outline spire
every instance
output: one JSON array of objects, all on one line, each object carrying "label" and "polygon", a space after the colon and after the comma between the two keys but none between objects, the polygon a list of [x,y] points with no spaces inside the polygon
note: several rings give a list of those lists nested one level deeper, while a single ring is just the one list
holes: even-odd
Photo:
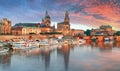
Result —
[{"label": "spire", "polygon": [[45,16],[49,16],[48,13],[48,12],[47,10]]},{"label": "spire", "polygon": [[45,16],[45,18],[50,18],[49,13],[48,15],[48,11],[46,11]]},{"label": "spire", "polygon": [[64,23],[65,21],[68,25],[69,23],[69,15],[68,11],[66,11],[65,16]]},{"label": "spire", "polygon": [[69,18],[69,15],[68,11],[66,11],[65,16],[65,18]]}]

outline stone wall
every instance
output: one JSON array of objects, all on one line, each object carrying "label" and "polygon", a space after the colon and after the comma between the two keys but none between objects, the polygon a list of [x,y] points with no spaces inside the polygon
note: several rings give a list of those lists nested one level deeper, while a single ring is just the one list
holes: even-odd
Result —
[{"label": "stone wall", "polygon": [[43,39],[53,37],[59,38],[58,37],[63,35],[18,35],[20,36],[16,35],[0,35],[0,40],[4,40],[2,41],[9,40],[15,40],[28,39],[26,40],[31,39],[35,40],[39,39]]}]

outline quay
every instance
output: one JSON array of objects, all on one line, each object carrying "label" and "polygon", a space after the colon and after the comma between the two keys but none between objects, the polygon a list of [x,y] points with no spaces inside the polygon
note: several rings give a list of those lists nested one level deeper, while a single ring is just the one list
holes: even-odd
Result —
[{"label": "quay", "polygon": [[41,39],[45,39],[49,38],[56,37],[56,38],[61,36],[63,35],[0,35],[0,40],[3,41],[7,41],[11,40],[15,41],[19,40],[18,41],[22,39],[31,40],[29,39],[36,40]]},{"label": "quay", "polygon": [[[19,41],[22,39],[30,40],[30,39],[34,40],[38,40],[52,38],[58,38],[63,36],[64,38],[64,36],[60,34],[58,35],[0,35],[0,40],[3,41],[7,41],[11,40],[16,41],[18,40]],[[120,42],[120,36],[106,36],[100,35],[102,36],[81,36],[79,37],[79,36],[75,38],[79,38],[81,39],[81,38],[85,40],[91,40],[91,42],[94,37],[98,43],[100,40],[100,42],[103,41],[105,41],[106,37],[108,39],[110,39],[106,41],[113,40],[119,42]]]}]

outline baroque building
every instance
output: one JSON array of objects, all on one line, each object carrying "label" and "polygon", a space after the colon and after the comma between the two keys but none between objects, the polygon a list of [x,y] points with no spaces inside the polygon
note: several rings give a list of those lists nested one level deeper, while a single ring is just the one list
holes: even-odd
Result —
[{"label": "baroque building", "polygon": [[65,14],[64,22],[61,22],[57,24],[57,30],[58,32],[62,32],[63,35],[70,35],[71,30],[70,27],[70,23],[69,14],[67,10]]},{"label": "baroque building", "polygon": [[53,32],[54,28],[55,30],[54,26],[50,26],[51,24],[50,16],[49,15],[47,11],[46,12],[44,19],[43,18],[41,23],[18,23],[13,26],[12,30],[12,34],[15,35],[24,35],[33,34],[37,34],[49,32]]},{"label": "baroque building", "polygon": [[44,19],[42,19],[42,24],[45,24],[47,26],[45,27],[50,27],[51,23],[51,19],[47,11],[46,12]]},{"label": "baroque building", "polygon": [[20,35],[33,34],[39,34],[41,31],[37,25],[39,24],[33,23],[20,23],[16,24],[16,25],[12,27],[12,34],[15,35]]},{"label": "baroque building", "polygon": [[108,25],[102,25],[97,29],[92,29],[91,31],[91,35],[104,35],[109,36],[110,35],[114,35],[115,31],[115,30],[112,29],[112,26]]},{"label": "baroque building", "polygon": [[83,36],[84,34],[84,30],[76,29],[71,29],[70,26],[70,20],[68,11],[66,11],[65,15],[64,22],[61,22],[57,24],[57,32],[61,32],[63,35],[64,36]]},{"label": "baroque building", "polygon": [[4,35],[11,34],[11,29],[12,25],[11,27],[11,21],[6,18],[4,18],[4,19],[0,21],[0,34]]}]

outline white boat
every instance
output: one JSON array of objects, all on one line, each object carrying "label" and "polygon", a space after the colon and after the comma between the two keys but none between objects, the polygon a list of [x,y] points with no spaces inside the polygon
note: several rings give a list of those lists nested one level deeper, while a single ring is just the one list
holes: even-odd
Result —
[{"label": "white boat", "polygon": [[3,46],[0,50],[0,54],[3,53],[10,51],[9,50],[9,48],[4,48]]},{"label": "white boat", "polygon": [[113,36],[109,37],[105,37],[104,40],[105,41],[114,41],[114,40]]},{"label": "white boat", "polygon": [[107,38],[104,38],[105,41],[109,41],[111,39]]},{"label": "white boat", "polygon": [[55,45],[59,44],[58,40],[56,38],[52,38],[48,40],[50,45]]},{"label": "white boat", "polygon": [[0,46],[3,46],[7,44],[6,42],[0,42]]},{"label": "white boat", "polygon": [[38,48],[39,47],[39,43],[35,42],[31,42],[28,41],[24,42],[13,42],[12,46],[13,45],[12,49],[13,47],[13,50],[21,50],[25,49]]},{"label": "white boat", "polygon": [[15,50],[22,50],[34,48],[39,48],[35,46],[28,46],[26,47],[12,47],[14,51]]},{"label": "white boat", "polygon": [[39,46],[48,46],[49,44],[48,40],[42,40],[39,42]]},{"label": "white boat", "polygon": [[85,43],[86,41],[83,39],[78,39],[80,40],[75,40],[74,39],[73,44],[80,45]]}]

